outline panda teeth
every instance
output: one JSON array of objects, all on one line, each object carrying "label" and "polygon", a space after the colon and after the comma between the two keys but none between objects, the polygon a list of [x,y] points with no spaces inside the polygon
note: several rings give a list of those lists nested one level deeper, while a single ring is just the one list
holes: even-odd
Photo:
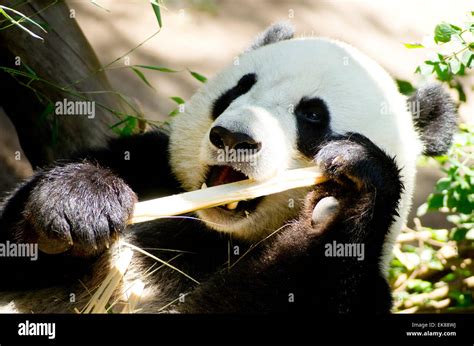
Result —
[{"label": "panda teeth", "polygon": [[201,189],[206,189],[207,187],[206,183],[204,182],[201,187]]},{"label": "panda teeth", "polygon": [[234,203],[230,203],[226,205],[226,208],[230,210],[235,210],[237,207],[239,202],[232,202]]}]

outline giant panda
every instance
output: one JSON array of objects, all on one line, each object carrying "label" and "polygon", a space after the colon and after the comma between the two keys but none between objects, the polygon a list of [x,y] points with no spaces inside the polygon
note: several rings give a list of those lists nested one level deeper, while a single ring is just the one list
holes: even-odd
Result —
[{"label": "giant panda", "polygon": [[[4,312],[72,312],[84,306],[110,269],[125,241],[149,252],[166,263],[137,253],[115,298],[119,299],[130,283],[140,277],[146,285],[137,311],[149,313],[270,313],[311,311],[321,313],[382,314],[391,312],[391,296],[385,275],[385,269],[394,239],[406,220],[413,192],[417,157],[422,154],[433,156],[445,153],[450,144],[455,127],[455,109],[449,96],[436,84],[422,87],[408,99],[400,94],[392,78],[374,61],[347,44],[326,38],[295,38],[290,24],[278,23],[268,28],[229,66],[208,82],[186,103],[185,111],[173,118],[170,132],[162,130],[110,141],[107,147],[93,148],[38,171],[5,199],[1,211],[0,242],[39,244],[39,259],[1,257],[0,301]],[[325,183],[204,210],[188,215],[127,226],[136,201],[205,188],[250,178],[260,182],[286,170],[317,165],[328,179]],[[363,256],[330,254],[330,246],[363,245]],[[223,149],[247,151],[249,160],[240,162],[218,159]]]}]

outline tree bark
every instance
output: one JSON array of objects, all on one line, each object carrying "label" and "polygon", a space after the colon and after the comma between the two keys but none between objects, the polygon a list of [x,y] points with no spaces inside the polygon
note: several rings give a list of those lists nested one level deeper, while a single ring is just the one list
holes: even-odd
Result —
[{"label": "tree bark", "polygon": [[[88,147],[103,145],[109,137],[114,135],[110,127],[121,120],[111,112],[100,107],[100,104],[120,112],[127,112],[127,104],[113,93],[103,93],[83,94],[86,92],[112,90],[104,72],[99,72],[101,66],[93,50],[64,2],[59,2],[47,8],[48,3],[44,1],[30,1],[19,6],[14,6],[18,1],[9,0],[1,2],[5,6],[16,9],[44,26],[49,33],[42,32],[25,22],[21,22],[44,38],[44,42],[31,36],[20,28],[13,26],[0,31],[0,66],[28,72],[32,70],[39,77],[48,82],[36,80],[28,84],[30,88],[23,86],[10,73],[0,72],[0,103],[16,129],[23,150],[34,168],[48,164],[57,159],[66,157],[75,151]],[[56,115],[54,107],[58,101],[80,101],[84,99],[78,95],[82,95],[92,101],[95,108],[95,116],[92,120],[86,115]],[[29,79],[21,76],[20,81],[27,83]],[[2,27],[9,23],[4,21]]]}]

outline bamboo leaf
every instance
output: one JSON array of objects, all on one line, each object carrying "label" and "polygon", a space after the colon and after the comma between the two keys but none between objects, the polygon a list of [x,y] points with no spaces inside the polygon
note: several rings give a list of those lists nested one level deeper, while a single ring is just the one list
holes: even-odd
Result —
[{"label": "bamboo leaf", "polygon": [[162,27],[162,22],[160,5],[157,0],[150,0],[150,2],[151,4],[156,17],[160,28]]},{"label": "bamboo leaf", "polygon": [[174,96],[169,98],[171,99],[177,103],[179,105],[184,104],[185,102],[182,98],[177,96]]},{"label": "bamboo leaf", "polygon": [[193,71],[189,71],[192,76],[199,81],[203,83],[205,83],[207,80],[207,78],[198,73]]},{"label": "bamboo leaf", "polygon": [[180,72],[180,71],[172,69],[165,67],[158,66],[142,65],[134,65],[134,67],[138,67],[146,69],[154,70],[167,73],[173,73]]},{"label": "bamboo leaf", "polygon": [[147,85],[153,89],[155,88],[149,83],[149,82],[146,78],[144,74],[139,70],[133,67],[131,67],[131,68],[140,79]]},{"label": "bamboo leaf", "polygon": [[409,49],[424,48],[424,46],[422,44],[418,43],[404,43],[404,46]]}]

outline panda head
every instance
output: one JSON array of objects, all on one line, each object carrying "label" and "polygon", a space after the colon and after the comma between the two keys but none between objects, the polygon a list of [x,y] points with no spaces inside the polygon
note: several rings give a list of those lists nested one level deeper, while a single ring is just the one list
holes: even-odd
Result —
[{"label": "panda head", "polygon": [[[407,109],[406,100],[398,91],[394,82],[380,66],[347,44],[322,38],[293,39],[293,29],[285,24],[276,24],[259,36],[249,49],[213,79],[207,82],[186,104],[185,111],[173,119],[170,140],[170,154],[173,171],[184,188],[189,191],[246,179],[264,180],[284,170],[309,166],[321,145],[337,135],[356,132],[366,136],[390,155],[395,156],[410,197],[410,186],[414,177],[416,157],[423,149],[412,115]],[[225,206],[198,211],[198,216],[212,228],[249,240],[257,239],[273,231],[297,215],[306,190],[298,189]]]}]

